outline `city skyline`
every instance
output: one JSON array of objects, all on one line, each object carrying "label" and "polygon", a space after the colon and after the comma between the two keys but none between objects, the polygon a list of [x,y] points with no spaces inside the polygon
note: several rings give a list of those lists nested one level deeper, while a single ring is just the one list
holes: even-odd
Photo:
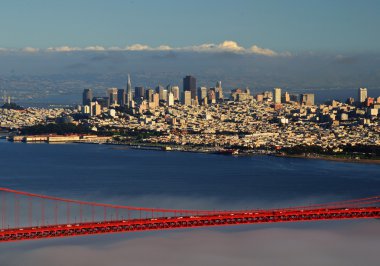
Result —
[{"label": "city skyline", "polygon": [[[296,102],[306,106],[311,106],[318,105],[315,100],[315,93],[310,93],[302,92],[298,94],[291,93],[278,87],[272,89],[253,92],[250,88],[246,87],[246,89],[237,88],[231,89],[229,97],[223,93],[222,81],[217,81],[215,87],[196,86],[196,77],[188,75],[183,78],[182,93],[179,86],[169,84],[165,87],[159,84],[155,89],[138,85],[132,90],[130,74],[128,76],[126,89],[111,88],[107,88],[106,93],[106,97],[93,97],[93,92],[91,88],[84,89],[82,96],[82,106],[90,105],[97,102],[103,107],[107,108],[121,106],[119,107],[135,108],[136,104],[141,106],[145,101],[148,109],[155,108],[161,105],[166,105],[171,106],[175,103],[194,106],[221,103],[225,101],[246,101],[250,99],[254,99],[258,102],[268,101],[274,103],[274,108],[281,108],[282,103]],[[358,106],[362,105],[367,107],[380,102],[380,96],[374,97],[369,97],[367,88],[361,87],[357,89],[357,98],[352,95],[346,99],[345,103]],[[339,102],[339,99],[325,99],[322,105],[331,102]],[[4,103],[11,98],[3,97]],[[191,95],[194,90],[195,96]],[[153,99],[157,96],[157,100]]]}]

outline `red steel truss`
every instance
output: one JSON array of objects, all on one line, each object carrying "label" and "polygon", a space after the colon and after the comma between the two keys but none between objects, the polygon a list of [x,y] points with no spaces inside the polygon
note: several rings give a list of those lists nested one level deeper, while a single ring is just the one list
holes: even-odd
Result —
[{"label": "red steel truss", "polygon": [[16,241],[76,236],[152,230],[167,230],[171,229],[235,225],[265,223],[296,222],[332,220],[380,218],[380,196],[322,204],[279,209],[232,210],[228,211],[186,210],[150,208],[143,208],[128,206],[98,203],[67,199],[13,190],[5,188],[0,188],[1,216],[0,242]]}]

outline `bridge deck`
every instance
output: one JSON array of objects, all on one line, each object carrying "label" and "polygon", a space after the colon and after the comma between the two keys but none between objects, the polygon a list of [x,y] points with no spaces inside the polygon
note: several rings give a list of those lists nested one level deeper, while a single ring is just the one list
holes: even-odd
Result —
[{"label": "bridge deck", "polygon": [[297,222],[328,220],[359,219],[380,218],[380,207],[363,207],[361,208],[340,208],[332,209],[320,208],[304,210],[296,210],[288,209],[284,210],[253,212],[229,212],[213,213],[209,215],[174,217],[165,217],[141,219],[122,220],[102,222],[93,222],[70,224],[50,225],[46,226],[6,229],[0,231],[0,242],[18,241],[38,239],[78,236],[115,233],[154,230],[168,230],[182,228],[188,228],[235,225],[266,223]]}]

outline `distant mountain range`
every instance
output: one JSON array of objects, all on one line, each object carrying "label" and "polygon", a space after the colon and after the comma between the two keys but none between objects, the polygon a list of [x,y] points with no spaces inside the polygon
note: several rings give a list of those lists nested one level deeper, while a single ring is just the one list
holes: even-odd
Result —
[{"label": "distant mountain range", "polygon": [[[376,92],[380,87],[380,54],[362,54],[342,55],[306,53],[281,56],[267,56],[252,54],[241,54],[226,52],[205,53],[176,51],[86,51],[64,52],[44,52],[31,53],[15,52],[0,52],[0,89],[12,89],[6,84],[10,80],[25,79],[29,78],[42,80],[49,79],[49,89],[54,91],[58,88],[65,93],[79,93],[86,85],[102,91],[106,87],[122,87],[126,85],[127,73],[131,74],[133,86],[155,87],[159,84],[165,85],[170,84],[182,86],[182,79],[185,75],[190,74],[196,77],[198,86],[214,86],[220,79],[225,90],[238,87],[248,87],[259,90],[270,89],[274,87],[281,87],[290,91],[301,92],[306,89],[323,92],[334,98],[333,89],[349,89],[351,93],[344,93],[344,97],[353,94],[358,87],[367,87],[371,95],[371,89]],[[66,91],[62,83],[67,83],[74,80],[76,85]],[[43,82],[34,87],[42,90],[47,89]],[[54,82],[61,85],[54,88]]]}]

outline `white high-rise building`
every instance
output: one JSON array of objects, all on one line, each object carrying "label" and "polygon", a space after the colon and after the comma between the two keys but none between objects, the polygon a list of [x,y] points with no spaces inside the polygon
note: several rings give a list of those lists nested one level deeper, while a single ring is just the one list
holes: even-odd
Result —
[{"label": "white high-rise building", "polygon": [[274,103],[277,104],[281,104],[281,88],[274,88]]},{"label": "white high-rise building", "polygon": [[219,80],[216,84],[216,91],[215,89],[216,95],[216,99],[221,100],[223,100],[224,96],[223,93],[222,82],[220,81]]},{"label": "white high-rise building", "polygon": [[[162,89],[162,100],[166,102],[168,99],[168,90],[164,89],[163,91]],[[161,101],[161,96],[160,99]]]},{"label": "white high-rise building", "polygon": [[168,95],[168,106],[170,106],[174,105],[174,96],[172,92],[169,92]]},{"label": "white high-rise building", "polygon": [[367,88],[359,88],[358,95],[358,101],[361,103],[365,102],[365,101],[367,97]]}]

